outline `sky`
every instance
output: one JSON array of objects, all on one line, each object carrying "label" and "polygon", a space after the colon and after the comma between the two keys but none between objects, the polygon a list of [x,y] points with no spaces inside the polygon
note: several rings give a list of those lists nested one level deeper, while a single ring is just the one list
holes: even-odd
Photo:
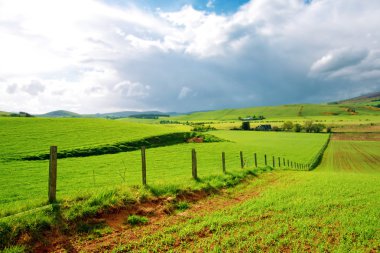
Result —
[{"label": "sky", "polygon": [[296,103],[319,103],[338,100],[380,90],[380,0],[374,0],[221,0],[180,0],[176,1],[158,0],[0,0],[0,111],[39,113],[62,109],[82,113],[99,113],[129,110],[153,110],[182,112]]}]

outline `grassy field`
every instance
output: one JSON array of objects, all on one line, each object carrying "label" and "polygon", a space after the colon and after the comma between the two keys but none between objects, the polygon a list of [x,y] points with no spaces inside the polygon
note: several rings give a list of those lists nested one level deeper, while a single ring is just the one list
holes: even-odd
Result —
[{"label": "grassy field", "polygon": [[54,119],[40,118],[5,118],[0,118],[0,159],[13,158],[18,158],[30,155],[35,155],[48,152],[50,145],[58,145],[60,150],[72,149],[97,146],[119,142],[137,140],[142,138],[176,132],[187,131],[191,128],[181,125],[155,125],[100,119],[82,119],[58,118]]},{"label": "grassy field", "polygon": [[240,117],[252,116],[255,115],[257,116],[262,115],[268,119],[276,119],[287,120],[287,118],[310,118],[317,117],[328,118],[332,117],[338,120],[340,117],[347,118],[371,117],[372,116],[379,117],[379,111],[375,108],[369,108],[365,106],[353,106],[357,113],[354,115],[346,110],[353,105],[337,105],[298,104],[296,105],[268,106],[264,107],[259,107],[235,109],[229,109],[206,112],[199,112],[172,118],[174,119],[187,121],[186,120],[192,121],[199,120],[207,121],[205,120],[236,120]]},{"label": "grassy field", "polygon": [[[222,174],[221,153],[226,151],[226,159],[227,171],[233,172],[241,170],[239,152],[243,150],[246,167],[252,168],[254,164],[254,155],[256,151],[259,166],[264,166],[264,154],[267,154],[268,165],[272,165],[272,156],[276,156],[276,168],[278,164],[277,156],[299,163],[306,163],[310,162],[326,141],[329,135],[323,134],[260,132],[228,131],[213,131],[214,135],[228,141],[213,143],[184,144],[150,149],[147,150],[147,180],[149,185],[156,186],[174,185],[181,188],[192,187],[194,183],[191,177],[191,149],[196,148],[198,159],[198,174],[201,179],[208,176]],[[69,199],[81,195],[88,195],[93,191],[97,191],[101,188],[113,187],[117,185],[140,185],[141,179],[141,162],[140,151],[80,158],[68,158],[58,160],[58,179],[57,194],[59,199]],[[33,207],[40,206],[46,203],[48,170],[48,161],[12,161],[10,162],[0,162],[0,184],[8,186],[0,190],[0,217]]]},{"label": "grassy field", "polygon": [[147,249],[151,251],[196,252],[222,252],[227,251],[240,252],[377,252],[380,248],[380,169],[379,165],[380,153],[379,142],[344,141],[332,140],[320,167],[311,172],[281,171],[274,172],[270,175],[264,175],[242,190],[241,196],[252,195],[251,191],[259,191],[249,199],[241,201],[236,204],[228,205],[231,200],[225,199],[223,208],[211,211],[211,207],[198,209],[199,214],[193,214],[192,209],[188,211],[187,218],[173,224],[166,224],[163,229],[155,232],[151,231],[138,239],[119,242],[113,252],[139,251]]}]

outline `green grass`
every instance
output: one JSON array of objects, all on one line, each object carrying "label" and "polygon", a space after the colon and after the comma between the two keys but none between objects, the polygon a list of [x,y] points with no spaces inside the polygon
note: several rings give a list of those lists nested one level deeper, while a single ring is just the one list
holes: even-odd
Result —
[{"label": "green grass", "polygon": [[0,125],[1,129],[0,134],[0,159],[13,158],[18,158],[30,155],[36,155],[46,153],[49,149],[49,145],[58,145],[59,150],[66,150],[99,146],[120,142],[124,142],[138,140],[142,138],[170,133],[175,132],[188,131],[189,127],[172,125],[162,125],[140,124],[136,123],[101,119],[72,119],[68,118],[60,119],[32,118],[5,118],[0,118]]},{"label": "green grass", "polygon": [[[197,152],[198,164],[198,175],[201,179],[209,176],[222,174],[221,153],[226,151],[226,164],[228,173],[241,170],[239,152],[243,151],[246,167],[252,168],[255,164],[253,155],[256,151],[259,166],[264,166],[264,154],[267,154],[268,165],[272,165],[272,156],[280,156],[301,163],[307,163],[311,161],[329,137],[325,134],[320,134],[260,132],[226,131],[213,131],[213,135],[230,141],[214,143],[184,144],[148,149],[146,153],[147,159],[147,183],[153,187],[164,187],[174,185],[178,187],[188,186],[192,188],[193,182],[191,175],[191,149],[195,148]],[[79,158],[58,159],[58,171],[57,194],[59,200],[70,199],[83,195],[90,195],[94,191],[101,191],[102,188],[113,187],[117,185],[141,185],[141,155],[139,150],[125,153]],[[48,161],[20,161],[0,162],[0,185],[8,186],[0,189],[0,217],[46,204],[48,171]]]},{"label": "green grass", "polygon": [[292,171],[276,172],[278,180],[275,184],[268,184],[268,176],[255,182],[250,188],[254,189],[263,188],[260,196],[222,210],[205,215],[197,216],[187,221],[178,223],[133,242],[123,244],[124,250],[139,251],[147,249],[151,251],[164,251],[168,250],[173,252],[192,251],[222,252],[230,250],[234,252],[282,252],[286,251],[297,252],[369,252],[379,248],[380,236],[380,171],[371,174],[351,173],[335,173],[318,171],[312,172],[298,172]]},{"label": "green grass", "polygon": [[362,106],[354,106],[358,114],[356,115],[351,115],[346,110],[349,105],[335,105],[313,104],[298,104],[294,105],[267,106],[236,109],[228,109],[205,112],[199,112],[171,118],[174,120],[192,121],[201,120],[205,121],[216,120],[236,120],[240,117],[263,115],[268,120],[278,119],[285,120],[288,118],[292,118],[301,119],[313,117],[321,117],[329,119],[330,117],[341,118],[339,117],[348,118],[354,118],[357,116],[361,117],[366,116],[373,116],[377,117],[380,116],[380,111],[372,110]]},{"label": "green grass", "polygon": [[[141,251],[147,249],[151,251],[171,251],[176,252],[193,251],[222,252],[226,251],[243,252],[378,252],[380,245],[380,169],[379,165],[380,157],[380,149],[379,142],[351,141],[332,140],[326,152],[321,165],[313,172],[279,171],[263,175],[241,190],[241,196],[245,192],[260,191],[258,196],[207,214],[193,215],[193,218],[173,224],[161,230],[134,241],[121,243],[118,247],[128,251]],[[239,187],[230,191],[239,191]]]}]

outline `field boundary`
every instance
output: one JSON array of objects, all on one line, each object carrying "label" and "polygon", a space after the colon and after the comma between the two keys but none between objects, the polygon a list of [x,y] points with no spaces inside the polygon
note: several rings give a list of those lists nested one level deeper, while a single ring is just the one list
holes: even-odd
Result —
[{"label": "field boundary", "polygon": [[[188,132],[180,132],[176,133],[173,133],[149,137],[141,139],[135,141],[123,142],[119,142],[114,144],[110,144],[94,147],[73,149],[69,150],[63,150],[58,152],[57,157],[62,158],[85,157],[119,153],[124,152],[129,152],[139,150],[143,146],[147,148],[152,148],[168,146],[184,143],[191,137]],[[24,160],[28,161],[41,160],[48,160],[50,156],[49,152],[44,154],[32,155],[26,156],[15,160]],[[214,136],[207,134],[197,134],[197,138],[202,138],[202,142],[217,142],[224,141]]]},{"label": "field boundary", "polygon": [[313,170],[318,167],[319,164],[321,163],[324,153],[328,146],[331,138],[331,134],[329,134],[329,136],[327,140],[320,150],[314,158],[311,163],[309,167],[309,171]]}]

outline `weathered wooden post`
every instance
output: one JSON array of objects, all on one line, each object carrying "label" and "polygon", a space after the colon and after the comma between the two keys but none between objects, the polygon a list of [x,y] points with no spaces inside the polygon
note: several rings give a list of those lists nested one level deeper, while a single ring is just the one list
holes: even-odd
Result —
[{"label": "weathered wooden post", "polygon": [[226,171],[225,156],[225,152],[222,152],[222,164],[223,172],[225,175]]},{"label": "weathered wooden post", "polygon": [[281,165],[281,159],[282,158],[278,157],[278,166],[280,169]]},{"label": "weathered wooden post", "polygon": [[286,162],[284,157],[283,159],[283,164],[284,168],[286,166]]},{"label": "weathered wooden post", "polygon": [[254,157],[255,165],[256,169],[258,167],[257,164],[257,155],[258,154],[254,153]]},{"label": "weathered wooden post", "polygon": [[57,146],[51,146],[50,149],[49,171],[49,179],[48,194],[49,202],[52,203],[56,202],[56,191],[57,171]]},{"label": "weathered wooden post", "polygon": [[244,164],[243,153],[244,152],[240,151],[240,156],[241,166],[242,170],[244,168]]},{"label": "weathered wooden post", "polygon": [[195,149],[192,149],[192,175],[193,179],[197,179],[198,178],[197,175],[197,160],[196,153]]},{"label": "weathered wooden post", "polygon": [[267,155],[266,154],[264,155],[265,161],[265,166],[267,166]]},{"label": "weathered wooden post", "polygon": [[146,185],[146,158],[145,149],[146,149],[145,147],[141,147],[141,151],[142,167],[142,184],[145,185]]},{"label": "weathered wooden post", "polygon": [[272,158],[273,168],[275,168],[275,157],[273,155]]}]

